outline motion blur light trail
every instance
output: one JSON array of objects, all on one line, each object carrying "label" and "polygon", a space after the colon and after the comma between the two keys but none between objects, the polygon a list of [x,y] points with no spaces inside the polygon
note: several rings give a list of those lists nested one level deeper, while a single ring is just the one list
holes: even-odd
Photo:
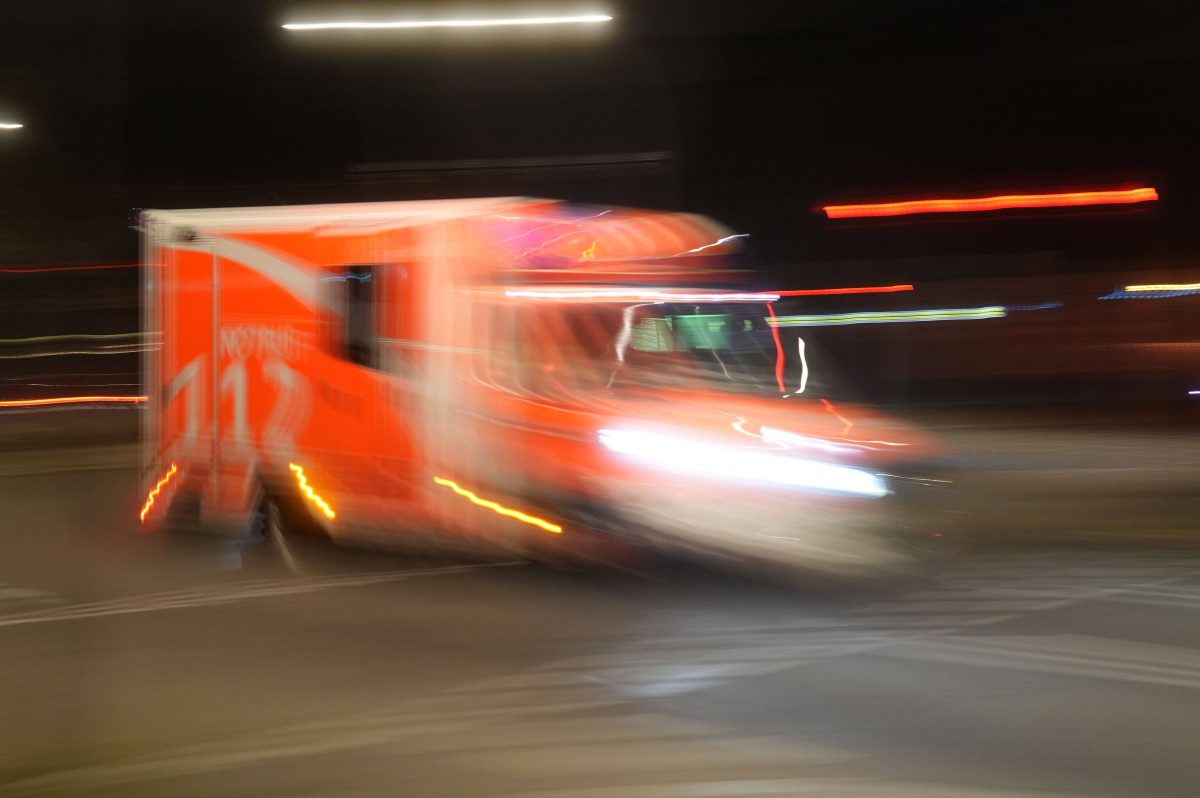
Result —
[{"label": "motion blur light trail", "polygon": [[803,289],[775,291],[774,293],[781,297],[840,295],[899,292],[915,290],[912,284],[899,284],[897,285],[815,289]]},{"label": "motion blur light trail", "polygon": [[1030,305],[1011,305],[1006,307],[1010,312],[1023,311],[1030,311],[1054,309],[1061,308],[1066,305],[1060,301],[1048,302]]},{"label": "motion blur light trail", "polygon": [[861,312],[837,314],[816,314],[781,316],[776,317],[773,313],[766,321],[773,327],[830,326],[865,324],[976,320],[1006,317],[1007,309],[1001,305],[975,308],[899,311],[875,312]]},{"label": "motion blur light trail", "polygon": [[167,473],[159,480],[155,486],[149,493],[146,501],[140,513],[140,521],[144,523],[145,518],[150,510],[153,506],[157,497],[161,491],[178,471],[177,465],[172,463]]},{"label": "motion blur light trail", "polygon": [[151,337],[158,333],[148,333],[134,332],[132,333],[102,334],[74,333],[60,334],[19,338],[0,339],[0,345],[7,345],[24,344],[68,340],[111,340],[132,338]]},{"label": "motion blur light trail", "polygon": [[[714,242],[687,250],[686,254],[698,253],[711,248],[719,246],[734,240],[749,237],[749,234],[734,234],[720,238]],[[595,243],[592,248],[594,251]]]},{"label": "motion blur light trail", "polygon": [[753,481],[826,492],[878,498],[888,495],[889,491],[884,481],[878,476],[865,470],[829,463],[712,444],[671,435],[633,430],[603,429],[598,432],[600,442],[611,451],[637,458],[649,464],[680,473],[703,474],[740,481]]},{"label": "motion blur light trail", "polygon": [[853,422],[840,414],[833,404],[827,399],[823,397],[819,400],[828,412],[829,412],[845,425],[841,433],[843,436],[847,434],[853,426]]},{"label": "motion blur light trail", "polygon": [[785,364],[785,358],[778,329],[778,325],[776,323],[777,317],[772,305],[768,303],[767,308],[770,318],[770,326],[776,351],[775,377],[780,393],[786,392],[783,376]]},{"label": "motion blur light trail", "polygon": [[281,25],[283,29],[295,31],[336,30],[380,30],[403,29],[458,28],[534,26],[569,24],[587,24],[606,23],[612,20],[612,16],[601,14],[579,14],[575,15],[492,18],[388,21],[353,21],[298,23],[288,23]]},{"label": "motion blur light trail", "polygon": [[145,345],[128,344],[103,347],[110,351],[90,350],[70,350],[11,355],[0,355],[0,360],[34,359],[39,358],[75,355],[121,355],[154,350],[160,348],[156,345],[145,346]]},{"label": "motion blur light trail", "polygon": [[1115,290],[1111,293],[1098,297],[1099,300],[1135,299],[1154,299],[1173,298],[1200,294],[1200,289],[1164,290],[1156,290],[1146,287],[1140,287],[1136,290],[1131,290],[1127,288],[1122,290]]},{"label": "motion blur light trail", "polygon": [[1136,189],[1034,194],[1020,194],[973,198],[951,198],[894,202],[835,205],[822,206],[821,210],[831,219],[899,216],[916,214],[977,212],[1024,208],[1052,208],[1115,204],[1131,204],[1159,200],[1158,194],[1153,187],[1141,187]]},{"label": "motion blur light trail", "polygon": [[481,498],[471,491],[463,488],[451,480],[436,476],[432,479],[438,485],[449,488],[456,494],[465,498],[473,504],[490,510],[502,516],[512,518],[555,534],[561,534],[563,530],[561,526],[550,522],[544,519],[505,507],[496,502]]},{"label": "motion blur light trail", "polygon": [[0,407],[7,408],[29,407],[72,404],[111,403],[124,403],[135,404],[147,401],[148,396],[76,396],[30,399],[26,400],[8,400],[0,401]]},{"label": "motion blur light trail", "polygon": [[1124,290],[1130,292],[1165,292],[1188,291],[1200,291],[1200,283],[1190,283],[1186,284],[1158,284],[1130,285],[1125,287]]},{"label": "motion blur light trail", "polygon": [[295,474],[298,485],[307,498],[316,506],[317,506],[326,517],[331,519],[335,518],[335,514],[331,507],[318,495],[308,483],[302,467],[290,462],[289,468]]},{"label": "motion blur light trail", "polygon": [[510,289],[505,291],[505,296],[511,298],[539,299],[569,301],[587,300],[592,301],[633,302],[686,302],[690,301],[729,302],[769,302],[779,299],[779,292],[740,292],[726,293],[714,292],[706,293],[671,290],[599,289],[582,289],[564,288],[562,289]]},{"label": "motion blur light trail", "polygon": [[0,268],[0,273],[17,274],[34,274],[69,271],[106,270],[134,268],[140,268],[143,264],[101,264],[97,265],[85,265],[38,267]]}]

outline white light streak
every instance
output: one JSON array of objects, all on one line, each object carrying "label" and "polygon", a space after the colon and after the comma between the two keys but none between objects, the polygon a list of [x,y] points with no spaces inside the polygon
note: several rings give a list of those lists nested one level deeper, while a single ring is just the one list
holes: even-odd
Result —
[{"label": "white light streak", "polygon": [[770,302],[780,299],[778,294],[762,293],[701,293],[663,290],[659,291],[653,290],[638,291],[629,289],[543,289],[537,290],[511,289],[505,291],[505,297],[572,301],[589,300],[624,302]]},{"label": "white light streak", "polygon": [[21,123],[0,122],[0,130],[15,130],[23,128],[25,126]]},{"label": "white light streak", "polygon": [[731,427],[736,431],[740,433],[760,440],[765,439],[763,435],[754,433],[747,430],[744,425],[747,423],[747,419],[743,417],[739,416],[737,420],[731,423]]},{"label": "white light streak", "polygon": [[613,18],[604,14],[580,14],[574,15],[492,18],[415,20],[375,21],[352,21],[297,23],[282,24],[283,29],[294,31],[336,30],[394,30],[450,28],[473,28],[556,25],[573,24],[597,24],[610,22]]},{"label": "white light streak", "polygon": [[0,360],[30,359],[74,355],[117,355],[148,351],[152,351],[161,348],[160,345],[143,345],[130,345],[119,347],[104,347],[110,351],[90,350],[72,350],[13,355],[0,355]]},{"label": "white light streak", "polygon": [[[647,306],[644,304],[636,304],[627,306],[623,311],[622,316],[622,328],[615,343],[618,362],[624,363],[627,349],[632,337],[632,321],[633,315],[637,308]],[[611,378],[609,387],[611,387]],[[615,379],[615,372],[613,376]]]},{"label": "white light streak", "polygon": [[742,238],[749,237],[749,234],[734,234],[719,239],[716,241],[687,251],[687,254],[697,253],[710,248],[722,245],[732,240]]},{"label": "white light streak", "polygon": [[798,350],[802,367],[801,382],[795,394],[802,394],[806,388],[809,375],[809,368],[806,360],[805,349],[805,342],[802,337],[798,339]]},{"label": "white light streak", "polygon": [[598,433],[600,443],[612,451],[632,456],[665,469],[682,473],[700,474],[836,493],[879,498],[889,493],[884,481],[876,475],[864,470],[829,463],[706,443],[675,436],[642,431],[602,429]]},{"label": "white light streak", "polygon": [[799,448],[816,449],[827,454],[840,455],[861,455],[862,447],[835,444],[819,439],[779,429],[761,426],[762,438],[765,442],[777,444],[787,448]]}]

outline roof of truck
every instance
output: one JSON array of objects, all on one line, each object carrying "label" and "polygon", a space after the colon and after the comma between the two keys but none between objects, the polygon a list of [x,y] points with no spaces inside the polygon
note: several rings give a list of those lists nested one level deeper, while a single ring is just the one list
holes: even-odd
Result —
[{"label": "roof of truck", "polygon": [[706,217],[683,213],[615,207],[578,206],[561,201],[512,196],[470,199],[145,211],[145,220],[212,233],[330,228],[333,234],[404,227],[451,219],[480,218],[482,238],[509,259],[539,271],[597,269],[603,272],[605,263],[702,255],[719,255],[738,250],[744,234],[737,234]]},{"label": "roof of truck", "polygon": [[171,210],[148,209],[143,212],[145,219],[173,224],[201,226],[209,230],[239,230],[272,227],[291,228],[333,223],[369,224],[388,223],[400,224],[469,216],[538,201],[520,197],[491,197],[485,198],[385,202],[218,208]]}]

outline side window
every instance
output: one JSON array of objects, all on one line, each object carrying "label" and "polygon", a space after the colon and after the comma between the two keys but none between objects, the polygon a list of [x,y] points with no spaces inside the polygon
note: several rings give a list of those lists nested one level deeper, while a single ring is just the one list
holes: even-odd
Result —
[{"label": "side window", "polygon": [[329,269],[322,280],[336,314],[332,324],[329,344],[332,354],[359,365],[372,368],[379,368],[377,321],[377,299],[380,294],[378,280],[380,270],[375,265],[350,265]]}]

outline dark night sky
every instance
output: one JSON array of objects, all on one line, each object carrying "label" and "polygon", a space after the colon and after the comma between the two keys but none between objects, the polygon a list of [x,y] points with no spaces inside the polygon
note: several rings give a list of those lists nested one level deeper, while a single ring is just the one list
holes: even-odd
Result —
[{"label": "dark night sky", "polygon": [[[28,127],[0,140],[0,262],[120,259],[135,251],[125,223],[130,206],[172,207],[490,193],[552,193],[576,200],[667,206],[707,213],[753,235],[754,253],[766,263],[1047,250],[1168,259],[1194,255],[1193,217],[1198,210],[1200,29],[1191,5],[1123,2],[702,2],[615,1],[571,5],[571,10],[610,9],[617,20],[604,31],[558,35],[512,31],[491,35],[300,36],[279,30],[279,23],[335,4],[128,1],[5,3],[0,13],[0,104]],[[819,201],[1139,183],[1156,185],[1164,200],[1151,210],[890,224],[833,226],[810,211]],[[368,182],[347,180],[355,165],[384,162],[585,155],[650,151],[672,153],[661,167],[557,173],[489,173],[421,181],[394,175]],[[445,15],[452,5],[408,5],[415,15]],[[515,6],[478,1],[474,8],[506,10]]]}]

